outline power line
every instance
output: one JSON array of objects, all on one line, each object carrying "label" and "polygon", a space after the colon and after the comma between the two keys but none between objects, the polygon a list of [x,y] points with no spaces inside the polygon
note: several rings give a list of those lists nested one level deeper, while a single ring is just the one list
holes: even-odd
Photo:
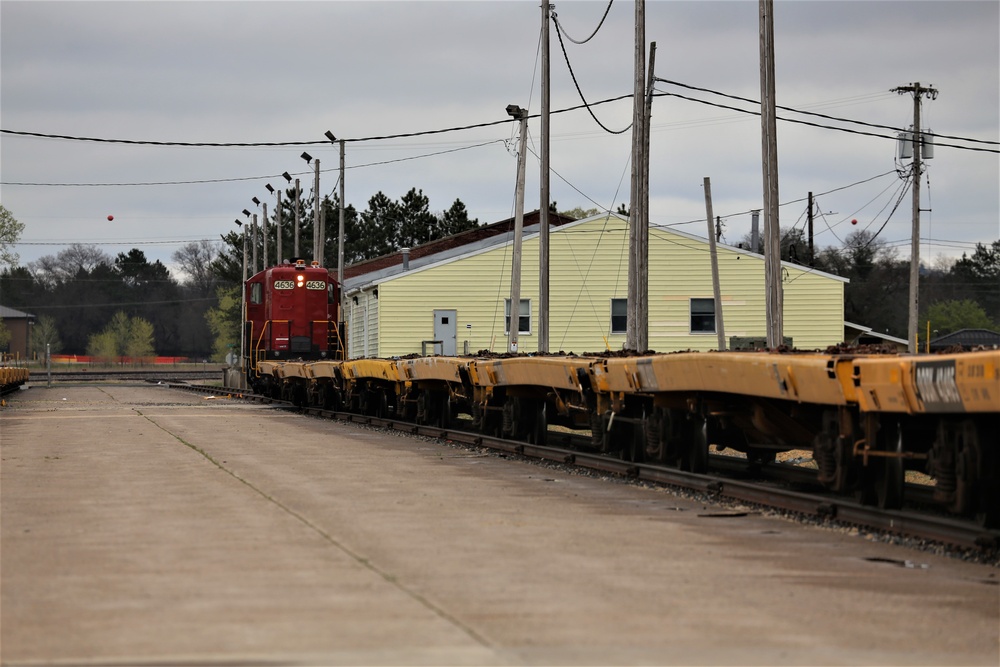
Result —
[{"label": "power line", "polygon": [[[183,181],[146,182],[116,183],[48,183],[26,182],[0,182],[1,185],[16,186],[74,187],[117,187],[210,184],[232,182],[279,179],[283,177],[282,173],[274,175]],[[493,140],[472,145],[451,149],[396,159],[349,166],[345,169],[355,169],[389,164],[430,157],[462,151],[502,142],[504,140]],[[295,176],[312,176],[315,171],[303,171],[289,174]],[[321,169],[321,173],[337,172],[339,177],[339,167],[327,169]]]},{"label": "power line", "polygon": [[17,241],[11,245],[42,246],[63,246],[77,244],[77,243],[90,246],[119,246],[139,244],[146,245],[169,245],[183,243],[214,242],[218,242],[220,239],[211,239],[173,240],[145,241],[147,240],[131,241],[68,241],[46,242]]},{"label": "power line", "polygon": [[[821,124],[803,120],[777,117],[777,120],[785,122],[799,124],[822,129],[827,129],[864,136],[868,136],[896,141],[898,137]],[[745,114],[759,116],[760,111],[752,111],[733,106],[716,103],[675,93],[661,91],[653,96],[669,96],[714,107],[725,109]],[[943,143],[934,141],[935,146],[952,148],[964,150],[993,153],[1000,153],[1000,149],[982,148]],[[986,143],[996,143],[994,142],[983,142],[974,139],[958,138],[963,141]],[[904,130],[897,128],[889,128],[901,132]],[[845,122],[858,122],[845,119],[841,119]],[[792,110],[797,113],[809,113],[797,111]],[[944,137],[948,135],[933,135]]]},{"label": "power line", "polygon": [[551,11],[551,17],[557,28],[566,38],[575,44],[581,45],[590,41],[597,33],[603,25],[609,13],[614,0],[610,0],[606,9],[599,23],[591,35],[582,40],[577,40],[573,38],[567,33],[558,20],[555,12]]},{"label": "power line", "polygon": [[[279,147],[316,145],[329,146],[329,140],[266,142],[193,142],[111,139],[0,129],[0,133],[31,137],[120,144],[186,147]],[[432,130],[343,139],[347,143],[356,143],[425,136],[494,126],[515,122],[511,119],[495,121]],[[789,107],[777,107],[788,111],[877,128],[902,132],[902,128],[874,124],[799,110]],[[566,113],[596,106],[631,98],[631,93],[594,102],[583,100],[583,104],[550,112],[554,114]],[[660,92],[656,96],[670,96],[724,109],[755,115],[760,115],[752,111],[668,92]],[[760,104],[753,100],[656,77],[656,81],[710,93],[750,103]],[[941,134],[925,133],[932,136],[974,143],[1000,145],[1000,142],[995,142]],[[825,129],[841,130],[861,134],[867,133],[789,119],[778,119],[788,122],[795,122]],[[991,153],[998,150],[936,144],[942,146],[971,150],[986,150]],[[881,138],[897,138],[876,134],[867,134]],[[528,118],[538,118],[537,113]],[[272,178],[270,175],[256,178]],[[251,178],[231,180],[255,180]],[[2,183],[10,186],[15,183]]]},{"label": "power line", "polygon": [[[632,127],[632,123],[623,129],[618,131],[610,129],[601,122],[592,111],[591,104],[588,104],[578,82],[574,71],[570,62],[566,48],[562,38],[562,32],[561,28],[556,31],[566,64],[576,89],[584,106],[595,122],[604,130],[610,134],[622,134],[628,131]],[[551,17],[559,29],[559,23],[553,12]]]},{"label": "power line", "polygon": [[[886,129],[898,132],[905,131],[901,128],[865,122],[796,109],[791,107],[777,105],[776,108],[805,115],[809,115],[840,122],[846,122],[879,129]],[[753,104],[759,104],[759,101],[691,85],[657,77],[656,81],[689,89],[712,94]],[[920,131],[923,135],[969,142],[993,145],[1000,145],[1000,142],[973,139],[934,133],[927,131]]]}]

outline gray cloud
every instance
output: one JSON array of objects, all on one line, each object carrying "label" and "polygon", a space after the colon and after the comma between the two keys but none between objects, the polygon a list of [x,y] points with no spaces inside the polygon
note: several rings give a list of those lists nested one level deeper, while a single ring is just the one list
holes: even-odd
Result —
[{"label": "gray cloud", "polygon": [[[538,110],[539,7],[535,2],[5,2],[0,3],[0,109],[3,129],[111,138],[217,142],[320,140],[325,129],[348,139],[432,130],[505,119],[507,103]],[[777,2],[775,10],[778,104],[899,127],[910,125],[913,101],[888,89],[915,81],[935,85],[942,94],[924,105],[926,125],[938,132],[996,141],[1000,124],[1000,16],[996,2],[799,2]],[[24,241],[36,243],[129,241],[109,252],[140,246],[151,257],[167,260],[179,242],[225,234],[252,196],[265,197],[264,179],[210,184],[84,188],[1,186],[2,201],[26,226]],[[730,216],[761,205],[760,119],[669,97],[658,97],[654,106],[651,167],[653,223],[666,224],[700,219],[705,213],[700,180],[712,177],[716,213]],[[512,215],[515,158],[503,143],[514,135],[507,125],[414,138],[348,144],[347,200],[361,209],[379,189],[395,199],[412,187],[422,188],[439,211],[459,197],[485,223]],[[1,135],[0,139],[3,182],[122,183],[246,178],[307,170],[297,148],[147,148]],[[754,99],[759,95],[757,2],[647,2],[646,37],[657,44],[658,76]],[[1000,237],[997,154],[940,148],[929,168],[931,251],[953,254]],[[608,135],[579,110],[552,117],[552,197],[562,209],[597,204],[611,208],[628,199],[629,136]],[[893,170],[895,145],[889,140],[780,123],[779,140],[782,202],[832,190]],[[615,2],[604,27],[588,45],[566,44],[574,70],[589,102],[632,93],[633,5]],[[876,221],[896,186],[893,175],[819,198],[824,210]],[[559,2],[556,9],[565,29],[578,39],[592,32],[607,5],[602,2]],[[581,104],[554,33],[552,37],[552,105],[557,109]],[[596,107],[593,112],[610,128],[624,128],[632,119],[628,100]],[[309,149],[323,161],[323,192],[334,188],[337,151],[333,146]],[[909,207],[905,204],[882,234],[889,241],[909,239]],[[19,245],[22,262],[58,251],[59,245]],[[538,207],[538,166],[529,162],[527,209]],[[726,239],[735,242],[749,225],[748,215],[729,219]],[[783,207],[782,224],[795,224],[805,204]],[[398,160],[486,142],[486,146],[415,160]],[[836,244],[834,233],[823,229],[817,243]],[[536,147],[540,125],[533,119],[529,132]]]}]

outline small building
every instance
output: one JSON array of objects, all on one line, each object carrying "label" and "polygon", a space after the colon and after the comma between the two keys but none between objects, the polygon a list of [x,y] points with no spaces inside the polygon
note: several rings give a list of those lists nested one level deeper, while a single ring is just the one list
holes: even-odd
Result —
[{"label": "small building", "polygon": [[892,336],[886,333],[881,333],[874,331],[871,327],[844,321],[844,342],[850,345],[877,345],[888,346],[894,348],[896,352],[903,353],[907,352],[909,344],[907,340]]},{"label": "small building", "polygon": [[35,316],[12,308],[0,305],[0,319],[11,335],[9,343],[0,349],[4,360],[29,360],[31,353],[31,338],[32,328],[34,324]]},{"label": "small building", "polygon": [[[399,356],[416,353],[462,354],[487,349],[503,353],[507,348],[513,231],[510,219],[416,248],[346,268],[344,285],[349,357]],[[581,220],[557,219],[550,229],[549,277],[549,350],[583,353],[622,349],[625,343],[628,282],[628,220],[616,214],[602,214]],[[649,237],[649,348],[658,351],[718,349],[708,240],[666,227],[651,227]],[[782,262],[784,305],[784,335],[798,349],[820,349],[842,342],[844,335],[844,285],[848,280],[800,265]],[[717,249],[725,338],[765,336],[766,322],[763,255],[721,244]],[[524,216],[518,352],[537,352],[539,262],[537,212]]]}]

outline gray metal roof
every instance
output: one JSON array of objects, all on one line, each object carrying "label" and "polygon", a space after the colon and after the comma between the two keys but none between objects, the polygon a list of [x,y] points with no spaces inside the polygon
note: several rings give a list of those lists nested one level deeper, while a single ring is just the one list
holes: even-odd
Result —
[{"label": "gray metal roof", "polygon": [[6,306],[0,305],[0,318],[7,319],[32,319],[36,317],[32,314],[26,313]]}]

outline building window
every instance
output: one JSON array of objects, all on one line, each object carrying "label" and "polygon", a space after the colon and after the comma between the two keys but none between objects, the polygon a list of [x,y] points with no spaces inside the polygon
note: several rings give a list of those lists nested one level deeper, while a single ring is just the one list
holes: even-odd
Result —
[{"label": "building window", "polygon": [[[519,314],[519,334],[531,334],[530,299],[520,299]],[[510,334],[510,306],[511,302],[509,298],[505,300],[505,334]]]},{"label": "building window", "polygon": [[622,334],[627,332],[627,299],[619,298],[613,298],[611,301],[611,325],[610,334]]},{"label": "building window", "polygon": [[691,333],[714,333],[716,330],[714,298],[692,298],[690,301],[690,327]]}]

